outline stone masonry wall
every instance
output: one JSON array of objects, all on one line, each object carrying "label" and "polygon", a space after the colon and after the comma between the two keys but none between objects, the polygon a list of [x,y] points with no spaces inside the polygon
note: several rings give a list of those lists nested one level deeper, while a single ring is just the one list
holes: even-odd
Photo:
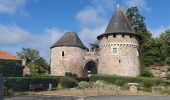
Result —
[{"label": "stone masonry wall", "polygon": [[[71,72],[77,74],[79,76],[81,76],[83,72],[81,71],[83,71],[83,67],[84,63],[83,62],[83,58],[85,50],[78,47],[70,47],[65,46],[61,47],[55,47],[51,49],[51,73],[52,75],[63,76],[65,75],[65,72]],[[62,57],[62,50],[64,53],[64,57]]]},{"label": "stone masonry wall", "polygon": [[[125,35],[123,38],[122,35],[116,35],[116,37],[113,37],[113,35],[109,35],[108,37],[106,36],[101,39],[100,38],[100,43],[99,60],[98,73],[101,74],[117,75],[120,76],[130,76],[135,77],[139,75],[140,73],[140,67],[138,49],[138,42],[137,37],[133,36],[132,35],[131,39],[129,35]],[[118,52],[115,54],[112,53],[112,49],[113,47],[117,47]]]}]

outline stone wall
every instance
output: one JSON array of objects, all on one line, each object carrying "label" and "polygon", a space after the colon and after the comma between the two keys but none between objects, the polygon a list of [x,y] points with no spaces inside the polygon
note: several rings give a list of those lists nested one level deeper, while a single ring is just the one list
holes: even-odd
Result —
[{"label": "stone wall", "polygon": [[[110,36],[106,36],[101,39],[100,38],[100,43],[99,60],[98,73],[101,74],[117,75],[120,76],[131,76],[135,77],[139,75],[140,73],[140,67],[138,49],[139,46],[138,39],[136,36],[125,35],[123,38],[122,35],[118,35],[115,37],[112,35],[108,35]],[[118,48],[118,52],[116,54],[112,54],[112,49],[113,47],[117,47]]]},{"label": "stone wall", "polygon": [[[51,74],[53,75],[64,76],[65,74],[65,72],[71,72],[77,74],[79,76],[81,76],[83,72],[83,64],[84,66],[83,59],[85,50],[81,48],[77,47],[70,47],[65,46],[61,47],[55,47],[51,49]],[[64,52],[64,56],[62,56],[62,52]]]},{"label": "stone wall", "polygon": [[167,77],[168,71],[169,66],[167,65],[163,66],[159,66],[153,65],[151,66],[150,67],[151,73],[152,73],[154,77],[160,78],[163,79]]}]

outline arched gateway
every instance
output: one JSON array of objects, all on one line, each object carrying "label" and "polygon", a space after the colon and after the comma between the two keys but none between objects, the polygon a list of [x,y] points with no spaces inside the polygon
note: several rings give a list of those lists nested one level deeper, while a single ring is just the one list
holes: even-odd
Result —
[{"label": "arched gateway", "polygon": [[97,74],[97,63],[96,62],[92,60],[89,60],[85,63],[84,68],[84,75],[87,76],[89,75],[87,74]]}]

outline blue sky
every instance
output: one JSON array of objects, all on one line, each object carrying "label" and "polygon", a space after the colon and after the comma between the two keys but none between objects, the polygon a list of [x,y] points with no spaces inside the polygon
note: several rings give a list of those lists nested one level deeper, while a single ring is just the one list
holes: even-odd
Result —
[{"label": "blue sky", "polygon": [[96,40],[96,36],[104,32],[109,21],[117,4],[119,4],[126,11],[128,7],[134,6],[138,6],[140,13],[144,16],[147,27],[152,33],[154,37],[159,36],[159,34],[170,27],[170,19],[169,21],[170,14],[169,12],[170,8],[169,3],[170,5],[170,0],[0,0],[0,49],[8,52],[16,56],[16,52],[20,51],[22,47],[28,47],[37,49],[41,52],[39,53],[49,61],[50,55],[50,46],[60,38],[64,33],[64,32],[71,31],[77,32],[79,36],[85,45],[88,46],[88,43],[92,42]]}]

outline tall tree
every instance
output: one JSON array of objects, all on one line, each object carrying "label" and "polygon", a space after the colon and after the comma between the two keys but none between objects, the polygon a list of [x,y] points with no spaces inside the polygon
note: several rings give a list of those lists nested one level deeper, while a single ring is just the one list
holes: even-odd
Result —
[{"label": "tall tree", "polygon": [[128,9],[126,13],[128,20],[129,18],[130,23],[136,34],[139,34],[141,37],[141,43],[143,44],[144,43],[151,38],[152,34],[147,30],[146,25],[144,21],[145,19],[139,12],[138,8],[136,7],[132,7]]}]

